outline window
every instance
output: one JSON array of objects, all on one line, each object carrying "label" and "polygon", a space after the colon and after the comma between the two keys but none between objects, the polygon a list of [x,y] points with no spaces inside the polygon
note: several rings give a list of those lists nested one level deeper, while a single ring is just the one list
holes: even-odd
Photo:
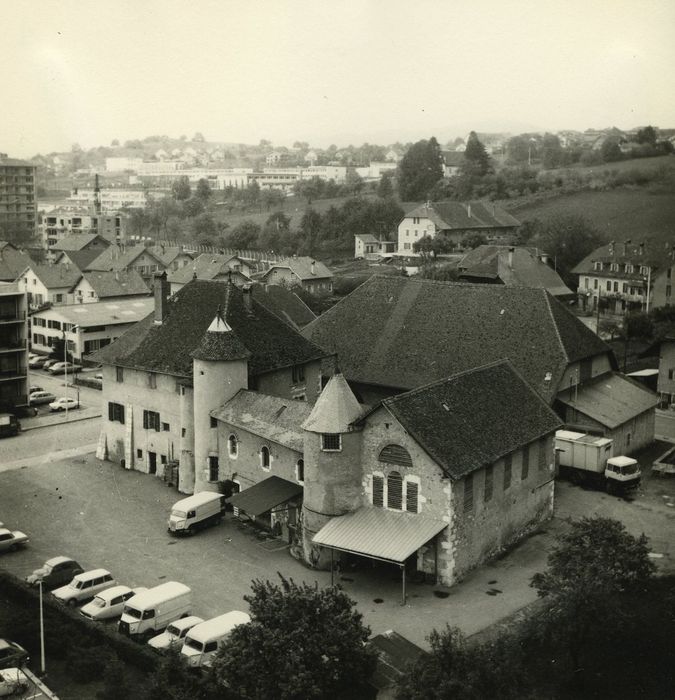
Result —
[{"label": "window", "polygon": [[384,447],[378,457],[378,461],[408,467],[412,467],[412,462],[409,452],[403,447],[398,445],[392,444]]},{"label": "window", "polygon": [[209,476],[209,481],[213,482],[218,481],[219,475],[219,460],[218,456],[209,456],[208,460]]},{"label": "window", "polygon": [[136,454],[137,458],[141,459],[143,457],[143,453],[142,449],[137,449]]},{"label": "window", "polygon": [[607,291],[611,291],[611,281],[607,281],[606,283],[606,287]]},{"label": "window", "polygon": [[594,279],[594,289],[598,289],[598,280],[596,279]]},{"label": "window", "polygon": [[618,271],[618,264],[616,263],[611,263],[610,268],[611,271],[616,272]]},{"label": "window", "polygon": [[54,298],[55,303],[61,303],[63,300],[63,294],[56,294],[55,293]]},{"label": "window", "polygon": [[504,459],[504,470],[503,489],[506,490],[510,487],[511,483],[512,459],[512,455],[508,454]]},{"label": "window", "polygon": [[156,389],[157,384],[156,380],[157,378],[155,373],[151,372],[147,375],[148,388]]},{"label": "window", "polygon": [[167,423],[162,423],[162,431],[167,432],[171,431],[170,430],[170,425]]},{"label": "window", "polygon": [[628,291],[628,285],[627,283],[623,283],[623,287],[622,290],[625,295]]},{"label": "window", "polygon": [[109,402],[108,405],[109,421],[114,421],[119,422],[124,425],[125,422],[125,415],[124,406],[120,404],[112,402]]},{"label": "window", "polygon": [[587,290],[589,287],[589,278],[587,277],[585,278],[584,279],[584,286]]},{"label": "window", "polygon": [[304,382],[305,378],[304,369],[304,365],[294,365],[292,369],[292,382],[295,384],[300,382]]},{"label": "window", "polygon": [[413,217],[413,225],[418,225],[420,221],[420,218],[418,217]]},{"label": "window", "polygon": [[218,423],[216,418],[212,416],[210,416],[210,428],[217,428]]},{"label": "window", "polygon": [[181,385],[179,381],[176,381],[175,386],[175,393],[176,393],[180,395],[181,393]]},{"label": "window", "polygon": [[485,468],[485,476],[484,499],[486,503],[491,500],[493,492],[493,465],[490,465]]},{"label": "window", "polygon": [[184,438],[186,437],[186,428],[181,428],[181,437]]},{"label": "window", "polygon": [[341,434],[322,434],[322,451],[341,451]]},{"label": "window", "polygon": [[615,281],[613,284],[613,290],[614,292],[618,292],[618,282]]},{"label": "window", "polygon": [[372,502],[374,506],[379,507],[383,507],[384,503],[383,495],[384,489],[384,480],[382,476],[377,475],[373,475],[373,483]]},{"label": "window", "polygon": [[675,370],[671,368],[671,369],[668,370],[668,379],[671,380],[673,379]]},{"label": "window", "polygon": [[270,449],[266,446],[261,447],[260,455],[261,465],[263,469],[270,469]]},{"label": "window", "polygon": [[160,460],[162,465],[166,465],[167,463],[167,456],[162,454],[161,456],[160,454]]},{"label": "window", "polygon": [[530,449],[528,444],[523,448],[522,453],[521,476],[521,480],[527,479],[529,472],[529,467]]},{"label": "window", "polygon": [[231,434],[228,439],[228,453],[230,458],[236,458],[238,454],[238,442],[237,437],[233,434]]},{"label": "window", "polygon": [[121,384],[124,380],[124,368],[117,365],[116,370],[116,381]]},{"label": "window", "polygon": [[143,413],[143,429],[153,429],[158,432],[160,431],[160,414],[154,411],[144,410]]},{"label": "window", "polygon": [[672,276],[672,268],[668,268],[667,271],[667,275],[666,275],[668,280],[670,280]]},{"label": "window", "polygon": [[394,471],[389,474],[387,481],[387,507],[393,509],[402,510],[402,487],[403,483],[401,473]]},{"label": "window", "polygon": [[410,481],[406,481],[406,510],[409,512],[418,513],[418,483]]},{"label": "window", "polygon": [[471,511],[473,507],[473,474],[470,474],[465,477],[464,482],[463,505],[464,512],[467,513]]},{"label": "window", "polygon": [[296,480],[301,483],[305,482],[304,481],[304,459],[299,459],[296,464]]}]

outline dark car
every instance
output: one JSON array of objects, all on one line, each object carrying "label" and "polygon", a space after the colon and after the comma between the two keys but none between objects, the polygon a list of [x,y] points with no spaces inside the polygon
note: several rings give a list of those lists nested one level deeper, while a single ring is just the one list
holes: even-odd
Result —
[{"label": "dark car", "polygon": [[0,639],[0,669],[12,668],[17,667],[21,667],[27,664],[29,660],[29,654],[23,647],[16,643],[5,639]]},{"label": "dark car", "polygon": [[14,414],[4,413],[0,413],[0,437],[9,437],[17,435],[21,428],[20,422],[19,422]]},{"label": "dark car", "polygon": [[74,576],[83,572],[82,568],[76,561],[64,556],[58,556],[51,559],[47,560],[43,566],[36,570],[25,579],[30,585],[37,585],[41,579],[43,583],[43,586],[49,590],[57,588],[69,583],[74,577]]}]

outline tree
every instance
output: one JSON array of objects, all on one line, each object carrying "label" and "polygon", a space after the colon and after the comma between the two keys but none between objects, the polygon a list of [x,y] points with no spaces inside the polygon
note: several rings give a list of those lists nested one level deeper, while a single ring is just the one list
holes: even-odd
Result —
[{"label": "tree", "polygon": [[358,195],[362,190],[365,184],[362,177],[354,170],[349,170],[346,175],[345,184],[345,188],[348,194],[353,195]]},{"label": "tree", "polygon": [[250,607],[251,623],[235,627],[216,657],[213,666],[214,676],[223,687],[235,688],[243,699],[274,698],[278,700],[331,700],[335,698],[359,698],[375,668],[375,653],[366,646],[370,630],[362,624],[362,615],[355,610],[355,603],[338,587],[321,587],[297,583],[280,575],[280,584],[255,580],[252,585],[252,594],[243,597]]},{"label": "tree", "polygon": [[544,168],[550,169],[558,167],[562,163],[563,154],[560,141],[557,135],[546,133],[543,138],[542,163]]},{"label": "tree", "polygon": [[197,184],[196,191],[196,196],[204,202],[208,201],[212,195],[212,191],[209,182],[204,178],[200,178]]},{"label": "tree", "polygon": [[[150,676],[141,696],[142,700],[234,700],[238,696],[225,687],[218,688],[212,674],[195,674],[193,669],[188,666],[185,656],[181,654],[179,649],[173,647],[162,653],[161,659],[156,669]],[[133,697],[130,695],[117,695],[116,697]]]},{"label": "tree", "polygon": [[218,232],[218,227],[216,222],[210,214],[206,213],[201,213],[192,220],[192,232],[201,245],[213,245]]},{"label": "tree", "polygon": [[172,183],[171,189],[173,197],[176,201],[183,201],[188,199],[191,195],[191,188],[189,180],[187,176],[181,176]]},{"label": "tree", "polygon": [[607,138],[602,144],[600,150],[601,155],[604,162],[614,162],[622,159],[623,155],[617,141],[614,139]]},{"label": "tree", "polygon": [[49,357],[57,360],[61,362],[65,361],[73,363],[73,357],[70,351],[66,351],[66,348],[64,336],[54,338]]},{"label": "tree", "polygon": [[393,186],[391,182],[391,174],[383,173],[378,184],[377,192],[377,196],[383,199],[387,199],[393,196]]},{"label": "tree", "polygon": [[464,153],[464,162],[461,168],[462,172],[473,175],[483,176],[487,174],[491,169],[489,156],[483,144],[478,138],[476,132],[471,131],[466,144],[466,149]]},{"label": "tree", "polygon": [[197,216],[204,212],[204,201],[197,196],[192,196],[183,202],[183,211],[185,215],[192,218]]},{"label": "tree", "polygon": [[613,625],[618,623],[617,614],[619,599],[623,594],[637,591],[643,588],[655,571],[655,564],[648,558],[649,548],[644,534],[637,538],[629,534],[622,523],[616,520],[595,516],[574,522],[569,530],[558,537],[555,547],[548,557],[548,567],[545,572],[535,574],[531,582],[540,597],[549,601],[541,633],[558,641],[566,647],[573,665],[577,669],[590,634],[594,628],[603,629],[603,634],[608,634]]},{"label": "tree", "polygon": [[487,238],[483,233],[477,232],[467,234],[462,238],[461,243],[462,248],[467,249],[474,249],[482,245],[487,245]]},{"label": "tree", "polygon": [[528,148],[529,146],[527,136],[519,135],[509,139],[506,146],[507,163],[514,165],[527,163],[528,159]]},{"label": "tree", "polygon": [[434,186],[443,176],[443,159],[439,144],[433,136],[432,139],[419,141],[410,147],[398,165],[397,179],[400,199],[404,201],[417,201],[426,199]]},{"label": "tree", "polygon": [[636,137],[636,142],[642,144],[648,144],[654,146],[656,145],[657,136],[655,128],[652,126],[648,126],[638,130]]},{"label": "tree", "polygon": [[118,139],[113,139],[111,142],[111,147],[119,147],[120,144]]},{"label": "tree", "polygon": [[248,250],[257,246],[258,237],[260,233],[260,226],[252,220],[244,220],[236,226],[232,228],[227,237],[228,245],[233,248],[240,250]]},{"label": "tree", "polygon": [[310,207],[303,214],[300,224],[300,231],[303,239],[302,250],[302,254],[314,255],[321,235],[322,223],[322,218],[320,213]]},{"label": "tree", "polygon": [[193,142],[197,142],[201,143],[205,142],[205,138],[201,132],[196,132],[193,137],[192,140]]}]

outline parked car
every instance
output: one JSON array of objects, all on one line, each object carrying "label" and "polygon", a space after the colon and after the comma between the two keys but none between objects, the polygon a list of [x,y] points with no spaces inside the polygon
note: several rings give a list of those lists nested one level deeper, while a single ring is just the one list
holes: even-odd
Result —
[{"label": "parked car", "polygon": [[102,620],[109,619],[121,616],[125,602],[137,594],[147,590],[144,586],[133,589],[123,585],[118,585],[104,590],[97,594],[92,601],[81,608],[80,613],[85,617],[92,620]]},{"label": "parked car", "polygon": [[101,373],[96,373],[94,376],[94,378],[102,381],[103,379],[103,374]]},{"label": "parked car", "polygon": [[4,528],[0,530],[0,552],[7,551],[11,551],[15,550],[20,546],[27,544],[29,541],[28,537],[23,533],[19,531],[12,531]]},{"label": "parked car", "polygon": [[29,394],[29,403],[32,405],[40,405],[52,403],[56,400],[56,396],[48,391],[39,390],[33,392]]},{"label": "parked car", "polygon": [[69,397],[61,397],[49,404],[50,411],[54,412],[57,411],[62,411],[67,408],[70,410],[74,409],[79,408],[79,402],[75,398]]},{"label": "parked car", "polygon": [[20,667],[26,665],[29,660],[29,654],[22,646],[17,643],[4,639],[0,639],[0,669],[14,667]]},{"label": "parked car", "polygon": [[40,386],[36,385],[31,385],[29,388],[29,394],[31,394],[38,391],[44,391],[44,388]]},{"label": "parked car", "polygon": [[28,678],[22,670],[18,668],[7,668],[0,671],[0,697],[4,697],[13,695],[17,695],[26,691],[30,686],[30,682]]},{"label": "parked car", "polygon": [[59,361],[60,360],[54,359],[46,359],[42,365],[42,370],[47,370]]},{"label": "parked car", "polygon": [[169,648],[182,646],[185,636],[190,629],[199,623],[204,622],[203,618],[194,615],[179,619],[169,624],[164,632],[151,638],[147,643],[156,650],[164,650]]},{"label": "parked car", "polygon": [[62,556],[59,556],[48,559],[43,566],[33,571],[26,579],[27,583],[33,585],[37,585],[41,579],[44,587],[50,590],[64,585],[68,583],[78,574],[83,573],[82,567],[74,560],[68,557]]},{"label": "parked car", "polygon": [[104,569],[95,569],[76,575],[68,585],[52,590],[52,595],[59,601],[63,602],[71,606],[75,606],[79,602],[89,601],[99,592],[115,585],[116,583],[110,572]]},{"label": "parked car", "polygon": [[82,367],[78,365],[68,362],[56,362],[55,364],[51,365],[48,369],[49,372],[54,375],[68,373],[76,373],[81,371]]},{"label": "parked car", "polygon": [[8,413],[0,413],[0,438],[5,437],[9,437],[17,435],[21,428],[20,423],[15,415]]}]

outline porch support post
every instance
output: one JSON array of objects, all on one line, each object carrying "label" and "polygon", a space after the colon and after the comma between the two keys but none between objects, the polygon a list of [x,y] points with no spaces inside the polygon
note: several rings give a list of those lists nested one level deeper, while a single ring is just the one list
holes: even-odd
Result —
[{"label": "porch support post", "polygon": [[403,607],[406,603],[406,596],[405,573],[405,563],[403,563],[402,565],[401,563],[402,583],[402,599],[401,604]]}]

